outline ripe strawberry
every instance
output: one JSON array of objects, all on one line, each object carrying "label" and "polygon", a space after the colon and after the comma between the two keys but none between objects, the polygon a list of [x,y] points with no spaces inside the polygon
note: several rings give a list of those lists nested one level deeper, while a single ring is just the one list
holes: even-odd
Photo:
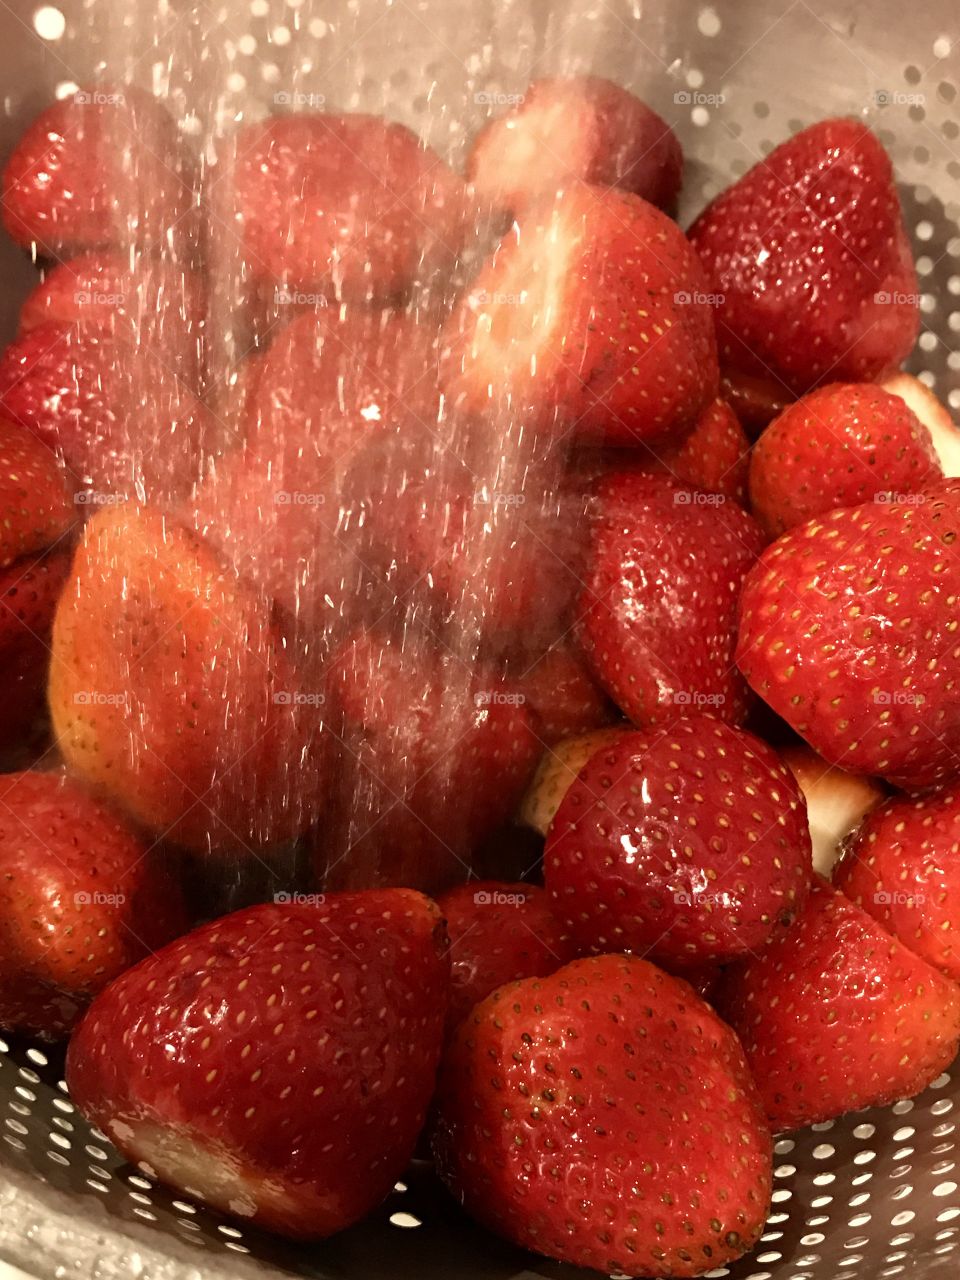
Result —
[{"label": "ripe strawberry", "polygon": [[0,508],[3,518],[0,528],[0,568],[5,568],[21,557],[40,551],[65,537],[77,521],[77,508],[72,499],[72,491],[49,448],[21,426],[0,418]]},{"label": "ripe strawberry", "polygon": [[754,440],[785,407],[794,400],[794,394],[778,379],[752,376],[737,370],[721,369],[721,396],[729,405],[750,438]]},{"label": "ripe strawberry", "polygon": [[70,569],[72,555],[67,549],[53,549],[37,560],[27,556],[0,572],[0,667],[4,688],[4,713],[0,736],[0,747],[6,750],[15,748],[22,739],[31,737],[31,729],[44,713],[53,616]]},{"label": "ripe strawberry", "polygon": [[447,979],[442,922],[436,905],[408,890],[333,895],[318,905],[260,905],[206,924],[123,975],[96,1000],[70,1043],[66,1075],[71,1095],[85,1116],[115,1142],[127,1159],[175,1189],[200,1198],[223,1212],[293,1238],[314,1239],[330,1235],[364,1216],[385,1197],[411,1156],[430,1099],[442,1037]]},{"label": "ripe strawberry", "polygon": [[27,129],[10,155],[3,177],[2,213],[4,227],[17,243],[26,247],[36,244],[42,257],[114,245],[161,243],[180,223],[191,203],[190,176],[182,162],[175,123],[154,97],[126,85],[111,89],[85,89],[46,108]]},{"label": "ripe strawberry", "polygon": [[749,478],[751,509],[770,537],[837,507],[852,506],[876,498],[911,493],[939,479],[942,473],[929,433],[901,398],[873,385],[837,383],[810,393],[785,409],[763,433],[752,451]]},{"label": "ripe strawberry", "polygon": [[55,619],[50,689],[51,714],[63,757],[77,774],[99,787],[145,826],[196,849],[240,851],[297,835],[314,821],[319,807],[325,734],[322,730],[324,696],[306,668],[298,669],[259,598],[243,587],[200,540],[154,511],[123,506],[100,511],[88,524]]},{"label": "ripe strawberry", "polygon": [[197,472],[199,451],[210,428],[202,405],[156,352],[110,336],[110,329],[83,322],[63,327],[53,323],[42,324],[16,339],[0,357],[0,413],[34,433],[65,465],[83,491],[77,498],[101,501],[100,495],[134,496],[141,486],[148,499],[161,499],[189,487]]},{"label": "ripe strawberry", "polygon": [[318,855],[318,872],[331,887],[377,884],[408,884],[427,890],[441,888],[466,878],[474,849],[511,816],[533,772],[540,751],[533,718],[515,689],[491,673],[472,669],[450,654],[440,654],[410,630],[400,642],[367,630],[344,643],[329,662],[330,683],[342,721],[335,726],[342,739],[337,817],[325,823]]},{"label": "ripe strawberry", "polygon": [[611,726],[568,738],[547,749],[522,802],[519,815],[521,821],[539,834],[545,837],[562,800],[570,786],[586,763],[602,748],[613,745],[632,732],[629,726]]},{"label": "ripe strawberry", "polygon": [[591,755],[565,793],[549,829],[545,853],[545,882],[557,913],[583,951],[633,950],[669,967],[727,961],[756,951],[803,907],[811,876],[811,848],[802,793],[771,747],[748,734],[705,716],[678,720],[669,730],[627,734]]},{"label": "ripe strawberry", "polygon": [[451,981],[448,1027],[452,1032],[478,1002],[509,981],[550,974],[574,958],[577,953],[568,934],[554,915],[546,891],[532,884],[474,880],[446,891],[437,900],[445,919],[450,943]]},{"label": "ripe strawberry", "polygon": [[746,505],[747,483],[750,466],[750,442],[734,413],[724,400],[718,398],[704,408],[691,431],[685,438],[662,445],[655,442],[649,446],[654,457],[645,463],[648,469],[670,473],[680,482],[706,493],[720,493],[742,506]]},{"label": "ripe strawberry", "polygon": [[754,689],[828,762],[854,772],[878,775],[906,788],[934,786],[956,774],[960,765],[960,711],[953,693],[960,676],[960,649],[953,635],[953,602],[960,594],[960,567],[954,545],[960,532],[960,481],[945,481],[904,502],[839,509],[790,531],[767,549],[746,580],[742,594],[738,663]]},{"label": "ripe strawberry", "polygon": [[703,263],[712,290],[718,295],[717,328],[721,365],[743,373],[780,379],[800,395],[824,380],[869,381],[895,369],[914,346],[919,326],[918,286],[889,158],[880,143],[862,122],[851,119],[824,120],[789,138],[710,204],[690,229],[690,238]]},{"label": "ripe strawberry", "polygon": [[881,924],[906,947],[952,979],[960,981],[960,858],[960,793],[950,787],[918,800],[897,796],[870,812],[846,845],[833,879],[844,894]]},{"label": "ripe strawberry", "polygon": [[674,206],[681,184],[684,155],[672,128],[641,100],[611,81],[595,76],[546,77],[531,83],[515,109],[488,122],[475,137],[467,162],[467,176],[480,205],[513,218],[535,198],[552,196],[577,180],[625,189],[668,211]]},{"label": "ripe strawberry", "polygon": [[960,989],[894,940],[863,911],[818,878],[802,915],[785,935],[772,941],[759,956],[726,972],[714,1004],[738,1033],[774,1131],[824,1121],[853,1110],[885,1104],[920,1092],[947,1067],[956,1054],[960,1032]]},{"label": "ripe strawberry", "polygon": [[452,402],[473,411],[500,404],[511,415],[531,410],[534,423],[573,440],[626,446],[684,430],[717,395],[718,378],[713,320],[702,269],[686,239],[671,220],[643,200],[626,192],[576,183],[558,198],[533,203],[487,262],[448,324],[452,372],[446,389]]},{"label": "ripe strawberry", "polygon": [[[547,747],[608,724],[617,718],[615,709],[594,679],[578,647],[568,639],[552,646],[530,665],[519,663],[514,679],[538,721],[538,736]],[[527,667],[521,673],[519,666]]]},{"label": "ripe strawberry", "polygon": [[954,477],[960,476],[960,430],[954,422],[949,411],[925,384],[909,374],[899,372],[882,382],[883,389],[893,395],[900,397],[928,431],[945,477]]},{"label": "ripe strawberry", "polygon": [[623,471],[606,476],[595,488],[595,524],[578,611],[583,648],[603,686],[625,714],[638,725],[668,722],[685,711],[710,709],[733,724],[742,721],[748,706],[747,688],[734,663],[737,609],[742,579],[759,555],[763,541],[753,520],[721,495],[701,495],[662,476]]},{"label": "ripe strawberry", "polygon": [[771,1138],[738,1040],[688,985],[631,956],[609,955],[575,961],[550,976],[511,983],[491,995],[462,1023],[442,1062],[437,1102],[438,1121],[434,1144],[439,1172],[457,1199],[483,1224],[524,1247],[574,1265],[629,1275],[695,1276],[738,1257],[750,1249],[762,1230],[771,1190]]},{"label": "ripe strawberry", "polygon": [[800,787],[805,799],[813,853],[813,868],[819,874],[828,878],[840,854],[843,842],[858,826],[864,817],[884,800],[885,792],[874,780],[850,773],[831,765],[806,746],[791,746],[780,749],[779,753]]},{"label": "ripe strawberry", "polygon": [[22,772],[0,775],[0,1026],[53,1040],[69,1032],[88,1001],[126,968],[188,927],[179,885],[148,848],[101,803],[59,771],[47,773]]},{"label": "ripe strawberry", "polygon": [[453,265],[464,235],[465,191],[462,180],[407,128],[370,115],[302,114],[273,117],[241,128],[226,150],[218,179],[223,219],[232,224],[241,240],[250,275],[300,288],[321,290],[331,297],[361,300],[387,299]]}]

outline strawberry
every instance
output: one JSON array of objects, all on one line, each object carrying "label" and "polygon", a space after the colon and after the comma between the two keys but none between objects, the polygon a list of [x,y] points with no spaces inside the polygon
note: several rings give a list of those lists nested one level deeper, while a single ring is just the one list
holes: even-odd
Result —
[{"label": "strawberry", "polygon": [[577,955],[569,935],[552,912],[549,897],[543,889],[531,884],[473,880],[442,893],[436,900],[445,918],[450,944],[451,980],[448,1026],[451,1032],[480,1001],[507,982],[552,973]]},{"label": "strawberry", "polygon": [[531,412],[534,424],[572,440],[630,447],[651,438],[681,433],[717,395],[718,376],[712,313],[701,266],[682,233],[669,218],[632,193],[575,183],[558,198],[534,202],[488,260],[447,325],[447,339],[452,349],[447,391],[452,402],[473,411],[500,405],[508,415]]},{"label": "strawberry", "polygon": [[462,180],[407,128],[367,114],[298,114],[274,117],[241,127],[220,158],[218,181],[221,206],[218,219],[235,229],[250,275],[296,288],[321,290],[331,297],[361,300],[388,299],[454,264],[464,235],[465,190]]},{"label": "strawberry", "polygon": [[127,85],[111,89],[84,89],[47,107],[29,126],[10,155],[3,177],[2,217],[5,229],[22,247],[37,244],[41,257],[115,245],[161,243],[176,229],[183,230],[181,220],[191,204],[190,175],[182,161],[175,122],[152,96]]},{"label": "strawberry", "polygon": [[631,192],[668,211],[674,206],[681,184],[683,159],[681,147],[671,127],[640,99],[609,80],[594,76],[545,77],[530,84],[514,109],[488,122],[474,138],[467,163],[467,177],[481,206],[513,218],[537,197],[552,196],[578,179],[603,187],[615,186]]},{"label": "strawberry", "polygon": [[788,746],[778,752],[800,786],[805,799],[813,852],[813,868],[819,874],[828,878],[840,854],[843,841],[857,828],[864,816],[884,800],[885,793],[874,780],[850,773],[829,764],[807,746]]},{"label": "strawberry", "polygon": [[874,385],[837,383],[809,393],[785,409],[762,434],[752,451],[749,479],[751,509],[767,533],[773,538],[795,525],[833,509],[915,491],[941,477],[941,469],[928,431],[901,398]]},{"label": "strawberry", "polygon": [[197,469],[199,451],[210,428],[202,405],[158,353],[111,336],[110,328],[83,322],[62,327],[54,323],[43,323],[15,340],[0,357],[0,413],[34,433],[49,449],[58,455],[81,488],[77,500],[94,504],[107,499],[134,495],[142,488],[148,497],[161,499],[190,486]]},{"label": "strawberry", "polygon": [[900,398],[926,428],[929,433],[945,477],[957,477],[960,473],[960,432],[949,411],[925,384],[909,374],[898,372],[884,381],[882,386],[885,391]]},{"label": "strawberry", "polygon": [[40,551],[65,537],[77,521],[77,508],[72,500],[73,493],[49,448],[21,426],[0,418],[0,509],[4,518],[0,529],[0,568],[6,568],[20,557]]},{"label": "strawberry", "polygon": [[102,510],[89,522],[55,618],[49,698],[53,723],[63,757],[77,774],[102,789],[144,826],[196,849],[239,851],[296,835],[312,823],[319,807],[322,770],[324,693],[305,667],[299,670],[261,601],[241,584],[195,536],[151,510],[123,506]]},{"label": "strawberry", "polygon": [[860,1108],[882,1105],[920,1092],[946,1068],[956,1054],[960,1032],[960,988],[900,945],[863,911],[817,877],[804,912],[785,935],[772,941],[759,956],[727,971],[713,1002],[739,1035],[773,1130],[791,1129],[826,1120]]},{"label": "strawberry", "polygon": [[125,969],[187,928],[185,909],[177,882],[131,830],[88,792],[61,772],[19,772],[0,776],[0,1026],[53,1040],[69,1032],[87,1002]]},{"label": "strawberry", "polygon": [[342,739],[337,818],[325,824],[316,867],[330,888],[360,884],[407,884],[435,890],[467,878],[472,852],[514,812],[540,754],[533,719],[515,688],[481,667],[475,671],[448,653],[438,654],[426,639],[408,631],[401,642],[368,630],[346,641],[331,658],[329,683],[341,718],[336,727]]},{"label": "strawberry", "polygon": [[127,1159],[178,1191],[200,1198],[224,1213],[293,1238],[316,1240],[359,1220],[385,1197],[409,1161],[430,1099],[441,1042],[447,978],[442,923],[437,906],[410,890],[392,890],[331,896],[317,904],[265,904],[212,921],[125,973],[96,999],[71,1041],[65,1074],[72,1098],[85,1116],[113,1140]]},{"label": "strawberry", "polygon": [[917,800],[895,796],[868,814],[847,844],[833,878],[838,888],[909,949],[950,978],[960,981],[960,859],[960,793],[950,787]]},{"label": "strawberry", "polygon": [[570,786],[589,759],[603,747],[613,745],[632,732],[628,726],[610,726],[568,738],[549,747],[544,754],[522,802],[519,817],[525,825],[545,837],[562,800]]},{"label": "strawberry", "polygon": [[934,786],[957,774],[960,749],[960,713],[953,692],[960,677],[960,649],[953,635],[953,602],[960,593],[960,567],[954,546],[960,531],[960,481],[945,481],[903,501],[838,509],[793,529],[768,548],[746,579],[742,595],[738,663],[754,690],[829,763],[854,772],[877,775],[906,788]]},{"label": "strawberry", "polygon": [[740,584],[760,553],[762,542],[758,528],[747,514],[720,495],[703,495],[662,476],[623,471],[607,475],[594,487],[595,522],[578,612],[582,646],[602,685],[625,714],[638,725],[668,722],[684,712],[710,709],[733,724],[741,721],[748,710],[747,689],[733,661]]},{"label": "strawberry", "polygon": [[735,1036],[688,985],[631,956],[608,955],[572,962],[549,977],[530,978],[505,985],[482,1002],[461,1025],[441,1065],[434,1146],[438,1170],[457,1200],[481,1223],[526,1248],[571,1264],[627,1275],[695,1276],[743,1255],[760,1236],[771,1193],[771,1143],[756,1090]]},{"label": "strawberry", "polygon": [[769,424],[795,397],[779,379],[747,375],[737,370],[721,369],[721,396],[730,406],[750,439],[755,439]]},{"label": "strawberry", "polygon": [[538,719],[538,735],[548,748],[562,741],[608,724],[617,718],[615,710],[592,676],[578,647],[568,638],[552,646],[540,657],[522,671],[518,671],[514,678],[528,705]]},{"label": "strawberry", "polygon": [[800,395],[826,380],[869,381],[894,370],[912,349],[919,329],[919,290],[888,155],[866,125],[850,118],[821,121],[786,140],[707,207],[688,233],[717,297],[717,332],[722,366],[746,374],[778,380]]},{"label": "strawberry", "polygon": [[717,398],[703,409],[690,433],[684,438],[661,445],[654,441],[649,447],[654,458],[647,463],[647,469],[670,473],[681,483],[706,493],[720,493],[742,506],[746,505],[747,483],[750,465],[750,442],[734,413],[725,401]]},{"label": "strawberry", "polygon": [[550,825],[545,852],[545,882],[557,913],[583,951],[635,950],[668,967],[728,961],[756,951],[801,909],[811,876],[811,848],[802,793],[771,747],[751,735],[705,716],[678,720],[668,730],[626,734],[593,754],[568,788]]},{"label": "strawberry", "polygon": [[71,554],[67,549],[53,549],[37,560],[27,556],[0,572],[0,667],[5,691],[3,724],[0,733],[0,747],[12,749],[30,735],[31,728],[44,712],[52,626],[55,609],[70,570]]}]

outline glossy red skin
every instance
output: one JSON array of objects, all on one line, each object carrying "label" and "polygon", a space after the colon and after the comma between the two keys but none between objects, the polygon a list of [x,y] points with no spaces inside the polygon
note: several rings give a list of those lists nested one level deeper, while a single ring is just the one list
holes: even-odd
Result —
[{"label": "glossy red skin", "polygon": [[726,962],[755,952],[794,918],[805,900],[813,868],[805,802],[793,777],[769,746],[751,735],[706,716],[690,716],[663,730],[628,734],[596,752],[571,783],[549,828],[545,851],[545,882],[558,915],[583,951],[631,950],[671,969]]},{"label": "glossy red skin", "polygon": [[595,517],[583,592],[577,605],[582,647],[602,685],[625,714],[638,726],[670,722],[686,712],[708,711],[731,723],[741,723],[749,707],[748,689],[733,660],[741,581],[761,553],[762,537],[754,521],[736,505],[721,498],[710,500],[664,476],[625,471],[608,475],[595,486]]},{"label": "glossy red skin", "polygon": [[4,228],[18,244],[28,247],[36,241],[41,254],[74,253],[103,246],[157,243],[177,225],[191,203],[191,190],[183,167],[175,122],[152,96],[127,86],[80,91],[93,101],[78,102],[76,94],[46,108],[25,131],[10,156],[3,177],[2,215]]},{"label": "glossy red skin", "polygon": [[960,649],[952,633],[953,599],[960,595],[960,565],[953,545],[960,530],[960,481],[943,481],[907,503],[874,503],[836,510],[791,530],[768,548],[743,585],[737,662],[755,691],[829,763],[854,772],[879,776],[907,789],[934,787],[957,774],[960,749],[960,712],[953,691],[960,680]]},{"label": "glossy red skin", "polygon": [[752,449],[749,476],[751,509],[770,537],[776,537],[789,528],[838,507],[855,506],[877,496],[909,494],[943,477],[929,432],[901,398],[873,385],[840,383],[813,391],[785,409],[769,426]]},{"label": "glossy red skin", "polygon": [[437,900],[445,919],[450,942],[451,988],[447,1028],[452,1032],[472,1008],[496,989],[511,981],[550,974],[574,958],[577,953],[571,938],[553,912],[548,894],[537,885],[489,880],[473,880],[442,893]]},{"label": "glossy red skin", "polygon": [[0,735],[0,746],[7,749],[16,748],[44,712],[52,626],[56,606],[68,576],[72,558],[71,549],[53,549],[39,558],[25,557],[0,572],[0,668],[4,690],[4,712]]},{"label": "glossy red skin", "polygon": [[78,509],[73,500],[73,490],[51,450],[21,425],[0,417],[0,509],[3,517],[0,526],[0,568],[5,568],[23,556],[38,552],[65,537],[78,521]]},{"label": "glossy red skin", "polygon": [[81,491],[92,490],[91,505],[103,494],[135,497],[138,481],[148,499],[161,501],[190,488],[198,469],[200,452],[209,428],[203,405],[158,354],[111,336],[109,329],[85,321],[64,327],[51,322],[42,324],[17,338],[0,356],[0,413],[27,429],[63,461],[70,477]]},{"label": "glossy red skin", "polygon": [[960,945],[956,942],[960,923],[960,793],[950,787],[917,800],[900,797],[892,798],[870,813],[847,842],[841,861],[834,870],[834,883],[844,894],[870,915],[905,946],[953,980],[960,981]]},{"label": "glossy red skin", "polygon": [[[527,415],[540,430],[576,442],[633,447],[648,439],[682,432],[717,395],[718,373],[712,309],[706,299],[706,279],[694,252],[675,224],[652,205],[627,192],[575,183],[558,198],[533,203],[485,264],[446,327],[452,362],[446,389],[452,403],[477,412],[492,406]],[[557,292],[548,310],[538,301],[541,291]]]},{"label": "glossy red skin", "polygon": [[783,382],[799,395],[826,380],[869,381],[897,367],[914,346],[919,326],[919,289],[889,159],[881,144],[862,122],[850,119],[823,120],[787,140],[711,203],[688,233],[717,296],[717,333],[722,366]]},{"label": "glossy red skin", "polygon": [[61,771],[46,773],[23,772],[0,775],[0,1026],[53,1040],[70,1032],[87,1003],[113,979],[152,950],[165,944],[188,927],[185,905],[177,881],[140,838],[108,808]]},{"label": "glossy red skin", "polygon": [[[518,664],[515,680],[525,697],[528,706],[538,718],[538,735],[546,746],[615,722],[618,718],[616,710],[594,678],[579,648],[568,639],[553,646],[531,664]],[[527,666],[521,673],[520,666]]]},{"label": "glossy red skin", "polygon": [[654,458],[648,463],[650,469],[671,474],[680,482],[707,493],[720,493],[742,506],[746,506],[747,483],[750,466],[750,442],[732,409],[723,399],[716,399],[704,408],[691,431],[684,439],[661,445],[654,442],[649,446]]},{"label": "glossy red skin", "polygon": [[797,1128],[869,1106],[879,1106],[918,1093],[951,1064],[960,1036],[960,989],[896,941],[870,917],[817,877],[805,910],[786,935],[771,942],[759,956],[726,972],[714,1003],[740,1037],[773,1130]]},{"label": "glossy red skin", "polygon": [[330,659],[330,694],[341,719],[334,725],[343,745],[337,776],[339,788],[336,817],[325,823],[317,851],[317,872],[331,888],[400,883],[435,892],[467,878],[472,852],[513,814],[537,764],[541,748],[533,717],[514,688],[490,671],[470,669],[458,659],[436,653],[432,637],[394,639],[367,629],[344,643]]},{"label": "glossy red skin", "polygon": [[462,179],[408,129],[375,116],[298,113],[242,126],[225,150],[219,182],[223,206],[221,213],[241,238],[250,275],[350,300],[390,299],[437,270],[453,266],[464,235],[465,191]]},{"label": "glossy red skin", "polygon": [[432,1091],[443,1028],[447,979],[442,922],[436,905],[408,890],[330,896],[320,904],[264,904],[212,921],[126,973],[95,1002],[70,1044],[66,1074],[71,1096],[85,1116],[105,1132],[132,1162],[147,1158],[159,1178],[184,1191],[175,1170],[144,1150],[137,1131],[147,1123],[220,1163],[233,1162],[240,1177],[269,1178],[277,1188],[272,1204],[248,1188],[257,1210],[243,1219],[292,1238],[320,1239],[357,1221],[381,1201],[409,1161]]},{"label": "glossy red skin", "polygon": [[[518,107],[489,121],[476,135],[467,162],[467,178],[481,204],[513,216],[535,198],[553,194],[575,180],[625,189],[668,211],[674,206],[682,182],[683,156],[680,144],[670,126],[643,101],[613,82],[596,76],[544,77],[528,86]],[[514,171],[504,157],[517,133],[529,131],[533,141],[543,135],[545,121],[537,122],[543,112],[559,114],[563,126],[547,133],[533,161]]]},{"label": "glossy red skin", "polygon": [[565,1262],[626,1275],[694,1276],[746,1253],[761,1233],[771,1188],[771,1143],[756,1090],[735,1037],[688,985],[631,956],[610,955],[575,961],[548,978],[531,978],[505,986],[488,998],[461,1025],[441,1067],[434,1146],[438,1170],[456,1198],[478,1221],[522,1246]]},{"label": "glossy red skin", "polygon": [[49,701],[60,750],[74,772],[100,788],[145,827],[200,853],[255,857],[255,847],[296,837],[313,824],[322,808],[326,746],[324,685],[313,663],[296,660],[263,600],[238,580],[200,539],[154,509],[104,507],[87,525],[55,617]]}]

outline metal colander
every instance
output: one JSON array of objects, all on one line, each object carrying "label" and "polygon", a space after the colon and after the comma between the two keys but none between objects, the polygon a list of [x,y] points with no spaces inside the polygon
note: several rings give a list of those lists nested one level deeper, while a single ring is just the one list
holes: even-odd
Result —
[{"label": "metal colander", "polygon": [[[960,111],[960,16],[950,0],[931,0],[908,9],[896,0],[734,0],[705,7],[690,0],[471,0],[217,0],[195,3],[60,0],[54,5],[15,0],[4,5],[2,148],[7,152],[23,126],[50,98],[91,80],[134,80],[168,98],[195,143],[202,112],[227,120],[241,110],[249,117],[302,100],[386,114],[409,125],[457,164],[469,135],[503,96],[521,92],[532,75],[587,70],[614,78],[643,96],[675,127],[688,157],[683,220],[791,132],[827,114],[864,114],[892,153],[918,262],[924,322],[912,369],[954,409],[960,409]],[[427,1165],[416,1165],[372,1218],[327,1243],[302,1249],[237,1226],[155,1185],[127,1164],[76,1113],[62,1084],[60,1056],[13,1039],[0,1042],[0,1257],[36,1277],[214,1278],[295,1274],[320,1277],[559,1277],[570,1270],[517,1251],[474,1227],[436,1186]],[[944,1075],[919,1098],[822,1125],[778,1141],[773,1209],[762,1242],[748,1259],[708,1274],[744,1280],[839,1280],[960,1275],[960,1180],[957,1176],[954,1107],[960,1100],[960,1080]],[[34,272],[21,253],[4,243],[1,318],[8,336]]]}]

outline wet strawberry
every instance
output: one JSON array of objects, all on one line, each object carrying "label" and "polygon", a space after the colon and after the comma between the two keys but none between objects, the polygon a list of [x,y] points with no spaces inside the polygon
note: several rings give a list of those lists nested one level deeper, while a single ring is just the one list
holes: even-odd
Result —
[{"label": "wet strawberry", "polygon": [[691,431],[684,439],[663,445],[653,442],[649,447],[653,457],[644,460],[648,469],[668,472],[681,483],[706,493],[720,493],[741,505],[746,506],[747,482],[750,465],[750,442],[730,406],[723,399],[717,399],[704,408]]},{"label": "wet strawberry", "polygon": [[0,568],[4,568],[23,556],[41,551],[64,538],[76,523],[78,509],[73,500],[73,491],[50,449],[21,425],[0,418],[0,509],[2,516],[0,527]]},{"label": "wet strawberry", "polygon": [[601,749],[618,742],[625,736],[632,733],[632,726],[616,725],[598,729],[562,740],[546,750],[521,804],[520,820],[542,836],[546,836],[554,816],[566,792],[588,760]]},{"label": "wet strawberry", "polygon": [[4,688],[4,714],[0,737],[0,746],[8,750],[30,737],[32,728],[44,714],[53,620],[59,598],[68,577],[72,558],[70,550],[56,548],[37,559],[27,556],[0,572],[0,667]]},{"label": "wet strawberry", "polygon": [[538,735],[548,748],[564,740],[607,725],[618,718],[615,708],[595,681],[578,647],[568,639],[558,643],[530,663],[511,664],[517,668],[514,679],[523,693],[527,705],[538,719]]}]

